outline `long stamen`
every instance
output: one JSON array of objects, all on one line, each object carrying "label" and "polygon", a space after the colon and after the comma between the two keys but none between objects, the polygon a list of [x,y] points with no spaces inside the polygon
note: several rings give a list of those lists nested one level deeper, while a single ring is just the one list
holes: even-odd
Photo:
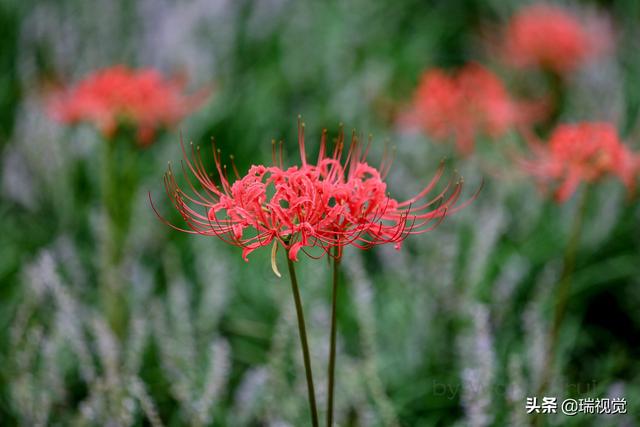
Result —
[{"label": "long stamen", "polygon": [[303,167],[307,165],[306,159],[305,145],[304,136],[304,131],[305,125],[303,121],[302,123],[302,118],[299,114],[298,119],[298,138],[300,154],[301,159]]}]

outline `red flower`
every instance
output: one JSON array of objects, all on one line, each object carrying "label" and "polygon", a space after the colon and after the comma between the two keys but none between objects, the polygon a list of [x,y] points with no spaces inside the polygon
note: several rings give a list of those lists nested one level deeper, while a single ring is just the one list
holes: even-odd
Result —
[{"label": "red flower", "polygon": [[343,247],[350,244],[363,249],[388,242],[399,245],[408,235],[428,232],[449,214],[462,208],[467,203],[456,206],[462,186],[461,181],[449,185],[430,201],[421,202],[435,187],[444,172],[442,166],[429,185],[413,198],[401,203],[389,197],[384,179],[390,164],[384,161],[380,168],[375,168],[366,163],[367,149],[363,150],[354,134],[345,157],[343,152],[345,143],[342,131],[332,152],[327,154],[326,133],[323,134],[317,162],[313,165],[306,160],[303,127],[299,125],[299,144],[301,155],[301,165],[284,168],[281,151],[274,149],[272,166],[252,166],[246,176],[240,177],[233,166],[237,179],[232,185],[229,181],[226,168],[222,164],[219,151],[214,150],[215,163],[220,185],[216,184],[204,168],[198,149],[192,149],[189,157],[185,151],[186,166],[183,171],[187,176],[187,169],[203,187],[199,192],[189,181],[190,195],[180,189],[170,168],[165,177],[166,192],[190,228],[187,230],[170,225],[178,230],[205,235],[216,236],[229,243],[243,248],[243,258],[257,248],[273,244],[275,249],[279,244],[287,250],[290,259],[297,260],[300,249],[310,256],[309,249],[316,247],[333,256],[340,256]]},{"label": "red flower", "polygon": [[133,125],[137,132],[138,142],[142,145],[147,145],[153,142],[156,132],[175,124],[204,101],[206,94],[202,92],[189,96],[183,94],[183,83],[175,79],[166,79],[157,71],[153,69],[132,70],[124,66],[117,66],[97,71],[75,85],[56,95],[49,104],[49,110],[53,118],[63,123],[72,124],[83,122],[90,122],[100,130],[106,137],[111,138],[121,124]]},{"label": "red flower", "polygon": [[632,152],[621,142],[613,125],[606,123],[582,123],[560,125],[552,134],[548,145],[533,144],[535,159],[523,161],[525,170],[537,177],[545,184],[551,181],[556,183],[555,198],[560,202],[567,200],[575,191],[580,182],[592,183],[607,175],[617,176],[629,190],[634,190],[636,175],[640,164],[638,155]]},{"label": "red flower", "polygon": [[565,9],[555,6],[544,4],[538,4],[523,8],[511,20],[507,27],[505,37],[505,54],[508,60],[512,65],[520,67],[538,67],[562,74],[575,70],[587,60],[600,54],[607,48],[610,42],[610,34],[601,24],[593,19],[589,21],[581,20]]},{"label": "red flower", "polygon": [[523,114],[524,110],[514,103],[499,79],[489,71],[477,64],[469,64],[452,76],[439,69],[430,70],[424,73],[414,96],[413,106],[406,119],[406,123],[420,126],[433,137],[440,140],[454,139],[459,152],[467,155],[473,150],[476,136],[482,134],[494,137],[499,137],[515,124],[527,118],[528,114]]}]

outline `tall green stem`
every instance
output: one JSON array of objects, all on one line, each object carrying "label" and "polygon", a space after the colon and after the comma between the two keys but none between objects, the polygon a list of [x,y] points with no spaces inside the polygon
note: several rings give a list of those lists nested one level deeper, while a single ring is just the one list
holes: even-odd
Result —
[{"label": "tall green stem", "polygon": [[308,393],[308,397],[311,413],[313,427],[318,427],[318,416],[315,398],[315,391],[311,366],[309,348],[307,338],[304,315],[299,290],[293,261],[287,257],[288,268],[290,276],[292,292],[296,309],[298,326],[304,363]]},{"label": "tall green stem", "polygon": [[137,187],[137,151],[132,149],[130,141],[125,138],[113,138],[115,139],[102,141],[103,151],[101,169],[101,190],[102,206],[106,219],[101,237],[102,243],[102,259],[100,267],[100,296],[108,322],[117,335],[123,335],[126,324],[126,300],[122,294],[123,279],[119,273],[120,264],[122,260],[129,226],[133,201]]},{"label": "tall green stem", "polygon": [[336,313],[337,299],[340,258],[338,254],[338,248],[336,249],[335,257],[333,259],[332,297],[331,316],[330,348],[328,368],[328,385],[327,418],[327,427],[331,427],[333,420],[334,381],[336,350]]},{"label": "tall green stem", "polygon": [[104,220],[101,230],[101,247],[100,284],[100,301],[103,306],[104,314],[110,327],[117,333],[124,328],[119,289],[119,280],[115,270],[118,263],[118,245],[117,216],[115,212],[117,208],[114,198],[114,194],[116,186],[116,175],[114,171],[116,167],[116,141],[110,141],[104,140],[102,144],[103,153],[101,160],[101,198]]},{"label": "tall green stem", "polygon": [[571,290],[572,280],[572,275],[575,265],[576,254],[583,226],[587,203],[589,189],[587,186],[580,196],[569,239],[564,255],[563,268],[560,281],[558,287],[554,315],[547,343],[547,349],[538,393],[541,397],[548,387],[550,382],[556,355],[559,335],[566,312]]}]

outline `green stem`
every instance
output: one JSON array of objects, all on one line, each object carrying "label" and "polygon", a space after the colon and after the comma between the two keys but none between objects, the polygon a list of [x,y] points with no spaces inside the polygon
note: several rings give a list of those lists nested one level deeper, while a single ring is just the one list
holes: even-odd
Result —
[{"label": "green stem", "polygon": [[566,83],[563,77],[557,73],[551,71],[547,71],[547,81],[548,79],[551,95],[551,102],[552,102],[550,114],[548,118],[548,124],[549,128],[546,130],[550,131],[557,123],[562,114],[565,109],[567,101],[567,94]]},{"label": "green stem", "polygon": [[104,314],[110,327],[114,332],[123,328],[120,304],[118,280],[115,270],[117,259],[116,215],[114,215],[114,190],[116,177],[114,173],[116,160],[115,145],[116,141],[104,140],[102,144],[103,153],[101,160],[101,194],[102,208],[105,216],[101,236],[101,253],[102,257],[100,268],[100,299],[103,306]]},{"label": "green stem", "polygon": [[327,427],[331,427],[333,420],[334,383],[336,348],[336,313],[338,285],[339,271],[340,262],[341,258],[338,254],[338,250],[336,247],[336,253],[333,259],[332,295],[331,320],[330,345],[330,349],[328,369],[328,389],[327,414]]},{"label": "green stem", "polygon": [[133,201],[137,187],[137,152],[130,149],[130,141],[125,138],[115,138],[102,141],[103,147],[101,170],[101,189],[102,207],[106,216],[102,236],[102,259],[100,269],[101,284],[100,289],[102,302],[107,320],[112,329],[119,337],[125,333],[127,312],[126,307],[126,299],[122,293],[123,289],[123,279],[119,271],[124,252]]},{"label": "green stem", "polygon": [[293,261],[287,257],[288,268],[290,276],[293,296],[296,309],[298,326],[304,363],[308,393],[308,397],[311,413],[313,427],[318,427],[318,416],[315,398],[315,392],[308,344],[303,310]]},{"label": "green stem", "polygon": [[586,211],[589,188],[585,188],[580,197],[572,226],[571,232],[564,256],[562,273],[558,287],[555,310],[551,328],[547,342],[547,350],[545,354],[545,358],[538,395],[542,396],[549,385],[555,359],[560,331],[566,312],[571,290],[572,280],[572,276],[575,266],[576,254],[583,226],[584,219]]}]

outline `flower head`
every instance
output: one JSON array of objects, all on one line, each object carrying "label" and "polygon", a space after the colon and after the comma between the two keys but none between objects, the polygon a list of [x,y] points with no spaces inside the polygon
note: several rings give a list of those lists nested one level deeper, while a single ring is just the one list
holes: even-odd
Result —
[{"label": "flower head", "polygon": [[176,79],[166,79],[157,71],[153,69],[132,70],[122,65],[100,70],[88,76],[74,86],[66,89],[54,96],[49,105],[49,111],[52,117],[63,123],[74,124],[81,122],[90,122],[107,137],[112,137],[120,125],[131,125],[136,129],[138,142],[142,145],[147,145],[153,142],[156,132],[175,124],[204,101],[207,95],[203,92],[188,96],[183,93],[183,82]]},{"label": "flower head", "polygon": [[421,127],[430,135],[439,140],[451,139],[455,141],[458,151],[467,155],[473,150],[476,137],[482,135],[497,137],[505,133],[510,127],[526,118],[524,110],[512,100],[498,77],[478,64],[469,64],[453,75],[447,73],[439,69],[430,70],[424,73],[414,96],[413,106],[407,117],[407,122]]},{"label": "flower head", "polygon": [[282,148],[274,145],[272,166],[254,165],[242,178],[232,166],[236,179],[233,183],[229,182],[227,168],[222,165],[220,152],[214,149],[215,166],[219,180],[218,185],[204,168],[199,149],[192,146],[189,155],[184,149],[185,159],[183,172],[187,181],[189,173],[193,175],[203,189],[198,191],[189,180],[189,195],[178,186],[175,175],[171,168],[165,176],[166,192],[190,229],[172,226],[182,231],[218,237],[226,242],[243,248],[243,258],[259,247],[273,245],[274,249],[281,246],[287,250],[290,259],[297,260],[300,250],[313,257],[312,248],[319,248],[321,255],[340,256],[343,246],[352,245],[361,248],[387,243],[395,243],[397,248],[408,235],[427,232],[444,219],[446,215],[462,208],[465,204],[457,205],[462,186],[462,180],[449,184],[431,200],[425,201],[426,196],[434,190],[443,173],[442,165],[429,185],[413,198],[402,203],[390,197],[384,179],[390,165],[386,160],[377,169],[366,162],[368,147],[364,148],[354,134],[346,151],[344,136],[341,132],[333,148],[329,149],[324,131],[316,164],[306,160],[304,137],[304,124],[299,124],[299,145],[302,164],[286,168],[282,161]]},{"label": "flower head", "polygon": [[551,182],[555,184],[555,198],[561,202],[567,200],[573,193],[581,182],[592,183],[609,174],[618,177],[630,191],[634,189],[637,171],[640,164],[638,155],[632,152],[621,142],[613,125],[606,123],[581,123],[560,125],[553,133],[547,145],[533,144],[535,158],[523,161],[524,169],[538,178],[545,184]]},{"label": "flower head", "polygon": [[515,66],[522,67],[538,67],[562,74],[573,71],[586,61],[602,53],[609,46],[609,33],[601,23],[593,19],[583,20],[563,8],[546,4],[536,4],[522,9],[512,18],[507,27],[505,37],[505,54],[508,61]]}]

